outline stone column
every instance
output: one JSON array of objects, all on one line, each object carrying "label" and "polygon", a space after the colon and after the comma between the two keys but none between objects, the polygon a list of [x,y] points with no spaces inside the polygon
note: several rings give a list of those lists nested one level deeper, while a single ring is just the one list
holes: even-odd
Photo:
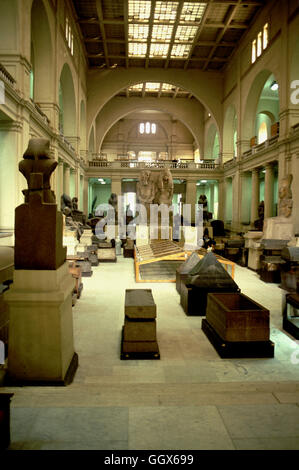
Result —
[{"label": "stone column", "polygon": [[[191,211],[190,213],[191,217],[191,222],[194,223],[195,221],[195,205],[197,202],[197,187],[196,185],[197,179],[192,179],[188,178],[186,182],[186,198],[185,202],[186,204],[190,204],[191,208],[190,207]],[[187,217],[187,212],[186,215]]]},{"label": "stone column", "polygon": [[218,219],[224,221],[225,217],[225,199],[224,184],[224,180],[222,179],[220,180],[218,180]]},{"label": "stone column", "polygon": [[258,219],[258,215],[259,195],[259,171],[258,169],[254,169],[252,170],[251,189],[251,208],[250,221],[253,226],[254,222],[254,221]]},{"label": "stone column", "polygon": [[83,184],[83,212],[88,215],[89,215],[88,208],[88,202],[89,204],[88,197],[88,178],[86,177],[84,177]]},{"label": "stone column", "polygon": [[274,177],[273,166],[271,163],[267,163],[265,167],[266,171],[265,176],[265,199],[264,203],[265,203],[264,215],[265,219],[273,216],[273,203],[274,191]]},{"label": "stone column", "polygon": [[112,177],[111,182],[111,193],[114,193],[119,196],[120,195],[122,194],[121,179],[121,177]]},{"label": "stone column", "polygon": [[65,163],[64,170],[64,177],[63,186],[63,190],[66,195],[70,195],[70,166],[66,164]]},{"label": "stone column", "polygon": [[238,231],[239,229],[240,222],[241,204],[241,193],[240,188],[241,184],[240,179],[241,179],[239,170],[233,175],[232,180],[232,227],[237,229]]},{"label": "stone column", "polygon": [[240,197],[241,201],[240,208],[240,223],[245,224],[249,223],[250,222],[251,214],[251,208],[250,203],[251,199],[249,182],[249,176],[250,176],[249,172],[242,172],[240,176],[241,176],[241,184],[240,193],[241,191]]}]

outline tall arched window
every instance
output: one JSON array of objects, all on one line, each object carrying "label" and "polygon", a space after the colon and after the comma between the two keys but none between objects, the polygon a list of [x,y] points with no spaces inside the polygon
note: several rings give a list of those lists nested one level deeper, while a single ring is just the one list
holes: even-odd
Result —
[{"label": "tall arched window", "polygon": [[262,122],[260,125],[258,135],[258,144],[260,144],[264,142],[268,139],[268,135],[267,126],[265,122]]}]

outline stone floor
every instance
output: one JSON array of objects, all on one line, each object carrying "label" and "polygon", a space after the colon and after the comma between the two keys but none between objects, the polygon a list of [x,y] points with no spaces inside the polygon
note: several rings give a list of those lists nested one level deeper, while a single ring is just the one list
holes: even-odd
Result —
[{"label": "stone floor", "polygon": [[[154,450],[299,449],[299,343],[282,330],[281,303],[282,292],[277,285],[261,282],[255,272],[236,266],[235,280],[244,293],[271,310],[271,339],[275,344],[275,357],[262,359],[221,359],[201,329],[201,317],[187,317],[180,305],[180,300],[173,283],[135,284],[133,260],[118,257],[117,263],[102,264],[93,268],[93,277],[84,279],[82,295],[73,310],[74,320],[75,349],[79,356],[79,366],[73,383],[66,387],[27,387],[0,389],[15,392],[11,407],[11,449],[58,449]],[[161,360],[120,360],[121,331],[124,320],[124,300],[126,288],[151,288],[157,307],[157,331]]]}]

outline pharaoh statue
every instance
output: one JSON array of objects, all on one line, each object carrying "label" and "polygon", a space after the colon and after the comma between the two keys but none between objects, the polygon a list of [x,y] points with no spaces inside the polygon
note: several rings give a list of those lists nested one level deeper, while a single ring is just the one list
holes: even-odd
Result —
[{"label": "pharaoh statue", "polygon": [[137,202],[145,207],[146,211],[147,218],[149,221],[150,213],[150,206],[153,202],[155,194],[155,185],[152,176],[151,171],[147,169],[143,169],[140,173],[139,181],[137,182],[136,189]]},{"label": "pharaoh statue", "polygon": [[291,217],[293,204],[291,187],[293,176],[289,174],[281,180],[281,183],[279,189],[279,198],[278,215],[286,218]]},{"label": "pharaoh statue", "polygon": [[139,203],[144,205],[146,206],[152,203],[154,198],[155,192],[155,187],[153,181],[151,177],[151,171],[146,169],[141,171],[139,179],[136,190],[137,190],[137,199]]},{"label": "pharaoh statue", "polygon": [[169,206],[172,204],[173,192],[174,184],[173,186],[173,181],[171,173],[169,169],[165,169],[160,172],[160,173],[156,182],[156,192],[154,200],[154,203],[161,204],[165,204]]},{"label": "pharaoh statue", "polygon": [[263,236],[264,239],[272,239],[291,240],[294,236],[294,227],[291,216],[293,203],[292,198],[291,186],[293,177],[288,173],[281,181],[279,189],[278,217],[272,217],[264,219]]}]

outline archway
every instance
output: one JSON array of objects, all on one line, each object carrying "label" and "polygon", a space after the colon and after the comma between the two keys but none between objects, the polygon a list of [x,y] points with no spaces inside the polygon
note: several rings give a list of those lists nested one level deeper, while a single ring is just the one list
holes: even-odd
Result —
[{"label": "archway", "polygon": [[52,42],[48,17],[42,0],[34,0],[32,4],[31,13],[31,65],[32,67],[30,79],[31,93],[30,92],[31,98],[38,103],[53,101],[53,79],[54,75],[53,70],[53,53]]},{"label": "archway", "polygon": [[237,152],[236,148],[237,136],[237,118],[235,106],[232,103],[227,109],[225,113],[223,128],[223,162],[230,160],[235,157]]},{"label": "archway", "polygon": [[66,136],[70,136],[71,137],[76,135],[76,124],[77,120],[76,115],[76,103],[74,85],[72,76],[71,71],[69,65],[65,63],[62,70],[60,77],[59,86],[59,105],[60,109],[59,124],[60,131]]},{"label": "archway", "polygon": [[[258,130],[261,123],[261,118],[265,120],[268,127],[270,127],[268,134],[271,135],[271,126],[269,120],[266,119],[267,113],[271,113],[278,122],[279,118],[279,88],[276,90],[271,90],[271,87],[274,81],[277,82],[271,71],[267,70],[262,70],[255,78],[250,88],[246,101],[242,122],[242,140],[246,141],[249,148],[249,145],[252,138],[258,135]],[[260,116],[261,113],[265,116]]]}]

